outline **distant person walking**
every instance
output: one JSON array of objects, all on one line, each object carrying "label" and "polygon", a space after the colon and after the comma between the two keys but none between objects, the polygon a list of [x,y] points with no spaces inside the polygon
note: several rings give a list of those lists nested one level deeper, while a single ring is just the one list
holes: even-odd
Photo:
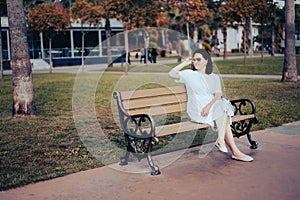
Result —
[{"label": "distant person walking", "polygon": [[145,64],[146,62],[146,53],[144,48],[141,48],[140,52],[141,54],[140,59],[140,63],[142,63],[143,59]]},{"label": "distant person walking", "polygon": [[[123,66],[123,63],[126,62],[126,51],[124,50],[121,55],[121,66]],[[131,65],[130,54],[130,52],[128,52],[128,64]]]},{"label": "distant person walking", "polygon": [[156,59],[158,54],[157,55],[157,51],[156,48],[153,48],[151,52],[151,56],[153,63],[156,63]]},{"label": "distant person walking", "polygon": [[148,49],[147,52],[147,56],[148,62],[149,60],[151,64],[152,63],[152,59],[150,49]]}]

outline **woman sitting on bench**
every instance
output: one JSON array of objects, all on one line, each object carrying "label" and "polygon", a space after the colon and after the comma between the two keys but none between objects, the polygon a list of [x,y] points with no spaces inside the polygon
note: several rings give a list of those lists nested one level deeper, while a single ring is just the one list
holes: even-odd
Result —
[{"label": "woman sitting on bench", "polygon": [[[253,158],[241,152],[236,145],[233,136],[230,125],[231,123],[231,117],[234,115],[232,107],[229,101],[222,97],[222,91],[221,82],[219,76],[213,73],[213,67],[211,57],[205,49],[198,49],[193,53],[193,57],[188,58],[169,72],[169,76],[177,82],[184,83],[186,87],[188,97],[187,108],[187,112],[191,120],[197,123],[207,123],[214,127],[214,123],[215,121],[218,131],[218,136],[215,145],[221,151],[225,153],[228,152],[225,142],[226,142],[232,152],[232,159],[247,162],[253,161]],[[190,65],[191,69],[184,70],[180,71],[183,67]]]}]

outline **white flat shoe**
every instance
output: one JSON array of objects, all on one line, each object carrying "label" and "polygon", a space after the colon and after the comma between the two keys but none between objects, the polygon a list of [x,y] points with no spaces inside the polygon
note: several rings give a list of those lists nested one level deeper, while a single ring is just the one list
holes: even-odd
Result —
[{"label": "white flat shoe", "polygon": [[254,159],[250,156],[246,155],[245,157],[241,158],[235,157],[237,156],[232,155],[232,159],[245,162],[252,162]]},{"label": "white flat shoe", "polygon": [[228,152],[228,148],[227,150],[226,146],[221,147],[218,143],[215,143],[215,145],[221,152],[226,153]]}]

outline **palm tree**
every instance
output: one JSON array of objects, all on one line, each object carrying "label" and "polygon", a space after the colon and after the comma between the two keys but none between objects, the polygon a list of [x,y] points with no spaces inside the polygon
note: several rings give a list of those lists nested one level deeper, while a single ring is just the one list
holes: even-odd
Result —
[{"label": "palm tree", "polygon": [[13,107],[12,112],[13,116],[21,116],[36,115],[36,108],[34,98],[34,94],[32,78],[32,71],[29,56],[29,52],[26,34],[26,22],[24,13],[23,2],[22,0],[8,0],[7,3],[8,18],[10,27],[10,40],[12,56],[12,62],[13,96]]},{"label": "palm tree", "polygon": [[295,47],[295,11],[294,0],[285,0],[285,45],[284,64],[282,76],[282,81],[289,82],[296,82],[298,81],[296,64]]}]

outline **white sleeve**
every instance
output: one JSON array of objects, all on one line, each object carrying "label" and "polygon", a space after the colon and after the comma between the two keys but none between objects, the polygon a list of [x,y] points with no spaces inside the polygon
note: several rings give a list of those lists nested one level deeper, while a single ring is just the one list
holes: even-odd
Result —
[{"label": "white sleeve", "polygon": [[179,79],[177,80],[175,80],[175,82],[180,83],[187,83],[188,78],[191,70],[182,70],[184,71],[180,71],[179,74]]},{"label": "white sleeve", "polygon": [[220,77],[217,75],[214,76],[216,77],[215,84],[214,93],[221,93],[222,95],[222,86]]},{"label": "white sleeve", "polygon": [[209,89],[212,94],[219,93],[223,94],[222,93],[222,90],[221,81],[218,75],[214,74],[209,75],[210,78],[208,80]]}]

